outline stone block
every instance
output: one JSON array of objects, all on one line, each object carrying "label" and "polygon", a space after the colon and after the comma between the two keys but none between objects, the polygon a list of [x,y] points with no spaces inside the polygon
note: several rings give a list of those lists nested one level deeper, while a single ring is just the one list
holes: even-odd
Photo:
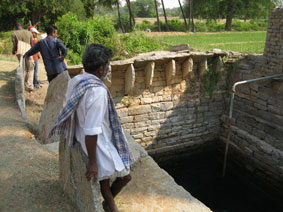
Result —
[{"label": "stone block", "polygon": [[175,60],[171,60],[166,66],[166,71],[165,69],[166,77],[166,82],[167,86],[172,84],[174,78],[176,73],[176,69]]},{"label": "stone block", "polygon": [[99,183],[88,182],[85,176],[87,164],[88,160],[79,143],[77,142],[71,150],[68,147],[68,145],[65,139],[61,138],[60,140],[59,153],[60,180],[62,182],[63,188],[65,192],[69,197],[77,206],[80,211],[89,212],[102,212],[103,210],[101,202],[100,193],[100,187]]},{"label": "stone block", "polygon": [[125,117],[121,117],[120,120],[121,124],[124,124],[133,122],[134,118],[134,116],[129,116]]},{"label": "stone block", "polygon": [[179,212],[186,211],[195,212],[199,211],[204,212],[210,212],[212,211],[192,196],[182,187],[176,184],[173,178],[166,172],[157,165],[151,157],[145,157],[141,159],[141,160],[133,170],[132,173],[132,181],[122,191],[117,197],[117,202],[123,202],[119,208],[121,211],[134,212],[157,211],[170,211]]},{"label": "stone block", "polygon": [[128,114],[131,115],[139,115],[149,113],[152,111],[151,108],[151,106],[149,105],[139,105],[137,106],[130,106],[128,109]]},{"label": "stone block", "polygon": [[153,79],[154,75],[155,62],[151,61],[153,62],[149,62],[146,66],[144,70],[145,71],[145,75],[146,79],[145,78],[146,83],[145,81],[146,85],[146,88],[149,88],[152,84]]},{"label": "stone block", "polygon": [[[187,79],[188,76],[190,76],[190,74],[193,74],[193,60],[194,59],[190,58],[188,59],[183,63],[182,68],[183,74],[183,78],[184,80]],[[192,78],[194,77],[190,77],[190,79]]]},{"label": "stone block", "polygon": [[[27,117],[25,109],[25,98],[24,94],[25,90],[24,81],[24,73],[25,73],[21,61],[20,64],[16,69],[15,82],[15,86],[16,100],[17,102],[22,115],[24,118],[28,118]],[[22,59],[20,60],[22,61]]]},{"label": "stone block", "polygon": [[145,114],[143,115],[135,115],[134,118],[134,122],[141,122],[141,121],[145,122],[149,120],[149,114]]},{"label": "stone block", "polygon": [[136,133],[134,134],[140,133],[146,131],[147,131],[148,128],[146,127],[140,127],[132,129],[132,133]]},{"label": "stone block", "polygon": [[123,128],[126,129],[130,129],[134,128],[134,123],[125,123],[127,124],[122,124]]},{"label": "stone block", "polygon": [[206,72],[208,68],[207,62],[207,58],[206,58],[202,59],[202,60],[199,64],[198,70],[199,72],[199,77],[202,78],[203,78],[206,73]]},{"label": "stone block", "polygon": [[156,131],[160,129],[161,125],[159,123],[155,125],[151,125],[147,128],[148,130],[149,131]]},{"label": "stone block", "polygon": [[135,122],[134,124],[135,128],[140,128],[149,126],[144,122]]},{"label": "stone block", "polygon": [[188,52],[190,48],[189,44],[182,44],[178,45],[172,46],[169,47],[170,51],[177,52]]},{"label": "stone block", "polygon": [[68,82],[70,79],[70,77],[67,71],[65,71],[60,74],[53,80],[51,82],[49,85],[45,99],[43,110],[41,114],[38,129],[39,132],[38,139],[42,144],[57,142],[59,141],[59,136],[54,136],[50,139],[46,140],[49,134],[57,119],[58,114],[65,104],[66,98],[65,94],[66,94]]},{"label": "stone block", "polygon": [[157,132],[158,131],[151,131],[149,132],[144,132],[144,136],[149,137],[151,136],[152,137],[156,136]]},{"label": "stone block", "polygon": [[155,104],[151,104],[151,108],[152,112],[157,112],[161,111],[161,103],[153,103]]},{"label": "stone block", "polygon": [[135,70],[133,64],[130,64],[130,65],[127,70],[125,74],[125,94],[127,94],[132,95],[133,93],[135,81]]},{"label": "stone block", "polygon": [[138,134],[133,135],[131,136],[135,139],[140,139],[144,137],[143,133]]},{"label": "stone block", "polygon": [[260,110],[267,110],[267,106],[263,106],[262,104],[254,103],[254,107]]},{"label": "stone block", "polygon": [[128,108],[121,108],[117,110],[117,112],[120,118],[123,117],[129,116],[128,115]]},{"label": "stone block", "polygon": [[141,103],[142,105],[146,104],[150,104],[154,101],[153,100],[152,98],[141,98]]},{"label": "stone block", "polygon": [[165,112],[158,112],[154,113],[150,113],[149,115],[149,118],[152,120],[164,119],[165,117]]},{"label": "stone block", "polygon": [[174,105],[173,106],[173,102],[162,102],[164,103],[160,103],[160,110],[163,111],[167,111],[173,109]]},{"label": "stone block", "polygon": [[223,66],[223,64],[221,56],[218,56],[215,58],[216,62],[216,73],[219,73],[221,70]]}]

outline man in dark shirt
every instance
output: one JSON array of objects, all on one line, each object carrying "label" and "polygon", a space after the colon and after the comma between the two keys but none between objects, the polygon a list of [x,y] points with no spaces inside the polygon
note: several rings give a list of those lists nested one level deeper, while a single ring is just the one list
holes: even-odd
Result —
[{"label": "man in dark shirt", "polygon": [[46,70],[49,83],[59,74],[65,70],[66,70],[66,66],[64,60],[67,54],[67,49],[65,45],[63,44],[61,40],[57,39],[57,29],[56,27],[52,25],[48,25],[46,28],[47,37],[37,42],[29,51],[25,53],[24,57],[28,57],[38,52],[40,52],[42,56],[45,67]]}]

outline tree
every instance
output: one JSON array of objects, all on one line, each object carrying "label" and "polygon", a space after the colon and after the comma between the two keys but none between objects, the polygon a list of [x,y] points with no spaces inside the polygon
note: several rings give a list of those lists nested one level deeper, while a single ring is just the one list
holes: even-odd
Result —
[{"label": "tree", "polygon": [[0,19],[2,20],[0,24],[1,30],[9,30],[13,28],[14,24],[18,19],[25,23],[29,23],[27,22],[31,20],[31,24],[36,25],[40,20],[44,16],[49,14],[56,17],[63,14],[66,10],[65,5],[69,5],[73,0],[36,0],[38,1],[30,0],[24,0],[20,1],[10,0],[1,1],[0,10]]},{"label": "tree", "polygon": [[[194,1],[193,6],[191,6],[192,11],[191,13],[194,13],[196,17],[200,18],[204,18],[208,20],[214,19],[215,20],[219,18],[226,18],[225,30],[231,31],[232,27],[232,22],[233,18],[252,18],[267,17],[269,10],[275,6],[274,3],[275,1],[278,2],[283,0],[248,0],[250,1],[244,0],[200,0]],[[185,7],[185,11],[189,11],[191,11],[190,7],[192,0],[186,0]],[[188,12],[187,14],[189,17],[191,12]]]},{"label": "tree", "polygon": [[82,4],[83,3],[87,16],[87,17],[91,18],[90,17],[94,18],[95,14],[97,14],[98,9],[101,7],[110,8],[112,9],[112,6],[116,4],[116,0],[81,0]]},{"label": "tree", "polygon": [[159,32],[161,31],[161,27],[159,18],[158,7],[157,0],[154,0],[155,4],[156,15],[157,19],[158,28]]},{"label": "tree", "polygon": [[278,8],[283,7],[283,0],[272,0],[271,2]]},{"label": "tree", "polygon": [[123,33],[125,33],[125,29],[124,29],[121,17],[120,10],[120,4],[119,0],[116,1],[118,15],[119,23]]},{"label": "tree", "polygon": [[180,0],[178,0],[180,7],[183,17],[186,29],[187,32],[188,29],[187,24],[184,12],[181,4]]},{"label": "tree", "polygon": [[134,12],[134,14],[138,17],[154,17],[155,15],[155,1],[151,0],[137,0],[132,3],[132,8]]},{"label": "tree", "polygon": [[190,30],[190,29],[192,25],[192,31],[195,32],[194,19],[194,11],[193,4],[193,0],[189,0],[188,10],[189,12],[189,25],[188,29]]},{"label": "tree", "polygon": [[163,10],[164,14],[165,21],[166,27],[166,31],[169,31],[169,28],[167,18],[166,12],[163,0],[161,0]]},{"label": "tree", "polygon": [[135,26],[135,20],[132,10],[130,0],[126,0],[127,5],[129,13],[130,28],[132,31],[134,24]]},{"label": "tree", "polygon": [[269,10],[275,6],[272,2],[271,0],[251,0],[247,1],[243,0],[220,0],[219,5],[220,5],[219,10],[220,8],[219,12],[222,16],[226,18],[225,30],[227,31],[231,31],[232,27],[232,19],[236,17],[240,18],[244,17],[253,18],[257,18],[261,16],[265,16],[268,14]]}]

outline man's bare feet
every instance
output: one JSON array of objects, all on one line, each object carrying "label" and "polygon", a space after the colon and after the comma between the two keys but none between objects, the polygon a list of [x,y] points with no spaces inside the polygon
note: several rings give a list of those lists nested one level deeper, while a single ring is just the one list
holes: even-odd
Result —
[{"label": "man's bare feet", "polygon": [[115,208],[111,210],[110,206],[107,205],[105,201],[103,201],[102,204],[103,208],[105,212],[119,212],[119,211],[116,207],[115,205]]},{"label": "man's bare feet", "polygon": [[103,201],[102,204],[103,208],[105,212],[111,212],[111,210],[108,205],[107,205],[105,201]]}]

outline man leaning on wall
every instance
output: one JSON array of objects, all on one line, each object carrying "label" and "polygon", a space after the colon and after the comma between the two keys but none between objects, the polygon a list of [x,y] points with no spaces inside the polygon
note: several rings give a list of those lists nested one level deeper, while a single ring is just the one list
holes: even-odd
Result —
[{"label": "man leaning on wall", "polygon": [[[121,126],[114,102],[111,96],[110,92],[104,84],[101,79],[105,78],[109,69],[110,63],[109,61],[112,55],[111,49],[98,44],[91,44],[85,50],[82,60],[85,73],[77,75],[69,81],[67,92],[67,102],[65,106],[59,114],[57,121],[49,136],[57,134],[64,135],[69,143],[69,147],[73,146],[75,137],[88,159],[86,176],[87,180],[99,181],[101,188],[101,192],[104,198],[103,207],[106,212],[119,212],[115,203],[114,198],[131,179],[130,172],[130,166],[134,161],[133,157],[129,149],[125,135]],[[110,187],[110,178],[117,178]]]},{"label": "man leaning on wall", "polygon": [[[32,33],[27,30],[22,29],[22,25],[18,22],[16,25],[16,31],[13,32],[12,35],[13,48],[12,53],[16,55],[20,63],[22,55],[32,46],[32,44],[33,38]],[[25,79],[25,89],[30,92],[33,90],[34,86],[33,87],[34,69],[34,64],[33,57],[26,57],[25,60],[25,67],[24,67],[26,72]]]}]

